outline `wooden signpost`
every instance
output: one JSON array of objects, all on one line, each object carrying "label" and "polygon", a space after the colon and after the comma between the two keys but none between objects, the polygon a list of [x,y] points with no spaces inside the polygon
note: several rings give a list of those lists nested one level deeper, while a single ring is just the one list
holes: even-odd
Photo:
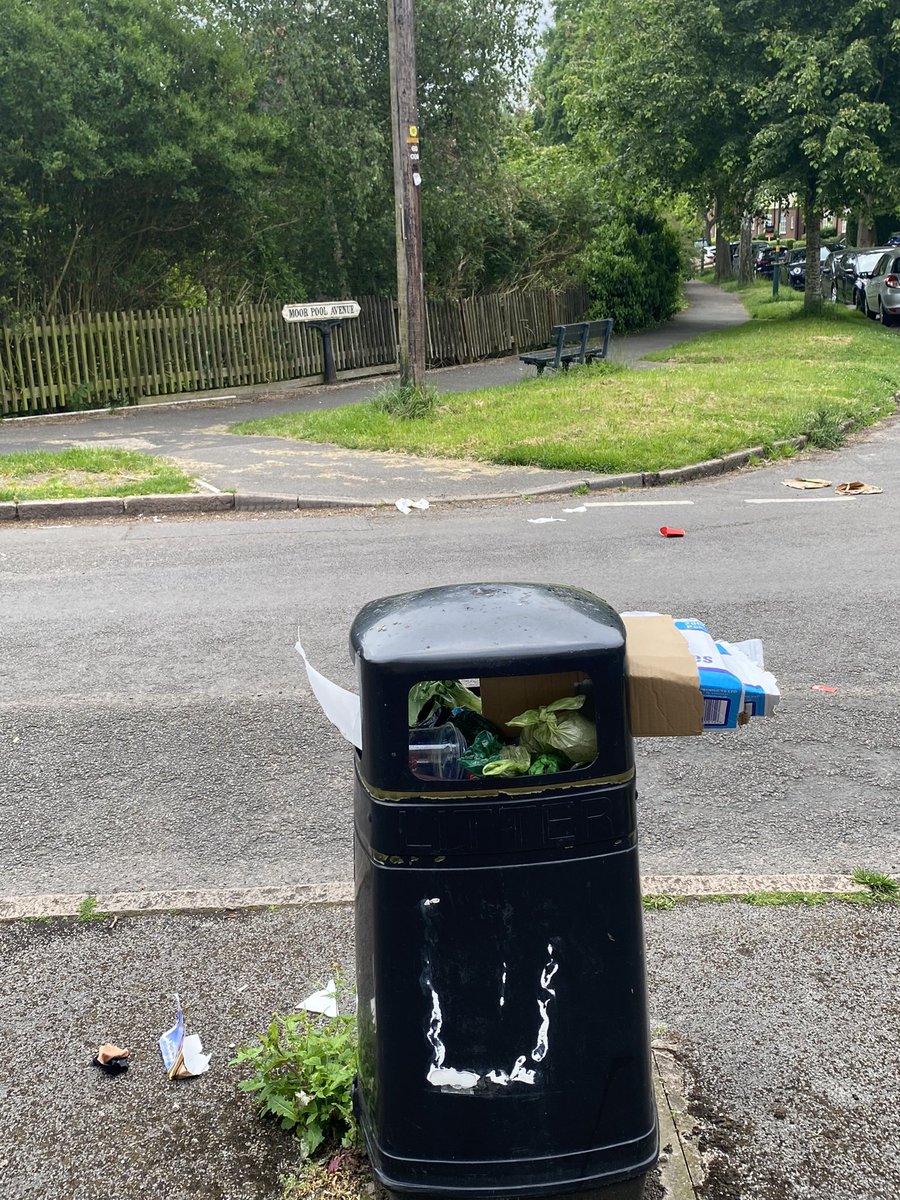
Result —
[{"label": "wooden signpost", "polygon": [[327,301],[283,305],[282,311],[283,319],[288,322],[303,322],[318,330],[322,338],[324,378],[325,384],[332,384],[336,382],[332,345],[332,331],[342,325],[344,319],[358,317],[361,310],[357,301]]}]

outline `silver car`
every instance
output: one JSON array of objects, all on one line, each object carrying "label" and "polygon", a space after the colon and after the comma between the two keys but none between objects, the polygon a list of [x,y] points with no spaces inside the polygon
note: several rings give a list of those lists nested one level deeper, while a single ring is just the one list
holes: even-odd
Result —
[{"label": "silver car", "polygon": [[880,315],[884,326],[900,325],[900,247],[893,247],[881,256],[865,283],[863,306],[867,317],[874,320]]}]

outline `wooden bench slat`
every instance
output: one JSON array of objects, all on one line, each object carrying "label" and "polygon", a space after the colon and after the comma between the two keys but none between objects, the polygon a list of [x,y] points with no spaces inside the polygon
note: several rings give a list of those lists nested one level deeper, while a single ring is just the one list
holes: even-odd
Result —
[{"label": "wooden bench slat", "polygon": [[535,351],[519,355],[520,360],[529,365],[535,365],[539,376],[547,366],[567,370],[571,363],[589,363],[607,358],[610,337],[613,325],[612,319],[607,319],[553,326],[548,342],[552,349]]}]

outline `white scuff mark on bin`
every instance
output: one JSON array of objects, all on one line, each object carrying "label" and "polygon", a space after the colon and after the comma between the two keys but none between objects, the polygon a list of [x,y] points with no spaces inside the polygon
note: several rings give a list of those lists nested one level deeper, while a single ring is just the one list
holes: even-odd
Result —
[{"label": "white scuff mark on bin", "polygon": [[558,970],[558,963],[554,960],[552,944],[548,944],[547,951],[549,956],[549,960],[541,972],[540,985],[542,989],[546,994],[546,998],[538,998],[537,1002],[540,1016],[540,1022],[535,1047],[530,1054],[533,1062],[541,1062],[549,1051],[549,1033],[550,1023],[549,1004],[556,995],[555,989],[551,985],[554,977]]},{"label": "white scuff mark on bin", "polygon": [[505,995],[507,976],[507,963],[504,961],[502,965],[501,988],[499,1003],[501,1009],[505,1004]]},{"label": "white scuff mark on bin", "polygon": [[485,1078],[492,1083],[503,1086],[507,1086],[509,1082],[509,1076],[501,1070],[492,1070],[486,1074]]},{"label": "white scuff mark on bin", "polygon": [[443,1021],[439,995],[429,981],[427,985],[431,994],[432,1002],[432,1010],[427,1038],[433,1050],[433,1061],[426,1077],[429,1083],[437,1087],[454,1091],[468,1091],[476,1087],[481,1078],[480,1074],[470,1070],[461,1070],[443,1066],[447,1050],[440,1037]]},{"label": "white scuff mark on bin", "polygon": [[532,1069],[525,1069],[526,1055],[521,1055],[517,1059],[509,1076],[509,1082],[519,1082],[532,1085],[535,1083],[535,1071]]},{"label": "white scuff mark on bin", "polygon": [[422,901],[423,909],[440,903],[440,898],[434,897],[436,898],[427,898]]}]

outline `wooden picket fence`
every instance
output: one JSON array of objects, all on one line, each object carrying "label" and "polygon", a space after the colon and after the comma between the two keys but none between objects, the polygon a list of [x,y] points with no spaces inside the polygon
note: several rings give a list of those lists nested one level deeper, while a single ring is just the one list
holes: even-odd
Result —
[{"label": "wooden picket fence", "polygon": [[[69,316],[0,327],[0,415],[10,416],[139,402],[141,398],[223,389],[319,376],[323,371],[320,335],[302,323],[285,323],[278,303],[184,310],[170,308]],[[584,288],[544,289],[488,293],[461,300],[428,300],[426,310],[429,366],[455,365],[545,346],[551,325],[583,319],[588,301]],[[388,297],[361,297],[361,313],[333,334],[334,365],[339,373],[396,364],[398,336],[396,302]]]}]

